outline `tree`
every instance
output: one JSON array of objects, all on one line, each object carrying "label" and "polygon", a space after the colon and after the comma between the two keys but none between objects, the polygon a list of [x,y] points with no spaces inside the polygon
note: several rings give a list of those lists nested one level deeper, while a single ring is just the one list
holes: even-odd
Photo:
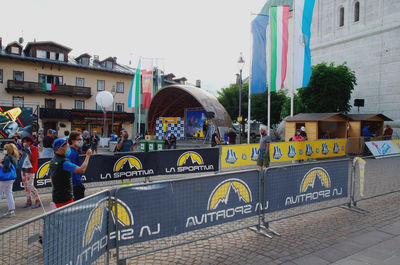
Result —
[{"label": "tree", "polygon": [[329,65],[326,63],[322,63],[312,67],[312,75],[309,83],[307,87],[298,90],[298,94],[303,108],[303,112],[312,113],[337,112],[342,112],[346,113],[351,110],[351,105],[349,103],[353,89],[356,84],[356,79],[355,72],[350,69],[345,63],[335,67],[333,63]]}]

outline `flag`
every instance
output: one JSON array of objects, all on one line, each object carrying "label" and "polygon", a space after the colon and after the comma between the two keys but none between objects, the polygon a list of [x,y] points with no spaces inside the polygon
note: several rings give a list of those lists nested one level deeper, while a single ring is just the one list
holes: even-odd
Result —
[{"label": "flag", "polygon": [[266,46],[266,31],[269,19],[269,15],[258,14],[251,24],[252,38],[252,51],[251,74],[251,94],[262,93],[266,91],[267,83],[267,77]]},{"label": "flag", "polygon": [[43,83],[42,84],[42,90],[47,91],[55,91],[55,84]]},{"label": "flag", "polygon": [[139,99],[140,87],[140,71],[141,61],[141,57],[140,57],[136,71],[132,81],[129,93],[128,103],[128,107],[131,108],[135,108],[140,107]]},{"label": "flag", "polygon": [[288,28],[289,10],[289,6],[276,6],[270,8],[270,17],[271,47],[271,64],[270,87],[270,91],[278,91],[284,87],[284,82],[286,77],[287,63],[288,41]]},{"label": "flag", "polygon": [[143,81],[142,85],[143,91],[143,95],[142,100],[144,109],[148,108],[150,105],[152,93],[153,85],[153,59],[151,58],[144,58],[142,64],[142,77]]},{"label": "flag", "polygon": [[311,30],[310,30],[312,19],[313,11],[315,0],[295,0],[294,2],[295,6],[294,11],[294,33],[293,64],[294,70],[293,68],[294,82],[293,80],[294,89],[302,88],[307,86],[311,76],[311,57],[310,46]]}]

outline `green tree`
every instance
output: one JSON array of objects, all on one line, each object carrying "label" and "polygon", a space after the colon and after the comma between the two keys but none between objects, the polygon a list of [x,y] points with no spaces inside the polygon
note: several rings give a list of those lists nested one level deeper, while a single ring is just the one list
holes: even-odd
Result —
[{"label": "green tree", "polygon": [[312,113],[337,112],[342,112],[346,113],[351,110],[351,105],[349,103],[353,89],[356,84],[356,79],[355,72],[350,69],[346,64],[346,63],[336,66],[332,63],[328,66],[327,63],[322,63],[312,67],[312,75],[309,83],[307,87],[298,90],[298,94],[302,104],[303,112]]}]

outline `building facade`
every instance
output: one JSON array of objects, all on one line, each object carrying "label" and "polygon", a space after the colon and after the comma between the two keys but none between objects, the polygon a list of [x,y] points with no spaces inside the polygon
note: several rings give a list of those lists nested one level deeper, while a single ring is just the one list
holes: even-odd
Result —
[{"label": "building facade", "polygon": [[[117,63],[117,58],[110,57],[100,61],[98,57],[85,54],[75,58],[69,56],[70,48],[53,42],[28,42],[24,49],[20,43],[16,42],[3,46],[0,38],[0,106],[8,106],[31,107],[37,120],[34,126],[34,131],[40,128],[57,130],[59,136],[63,135],[63,130],[87,130],[91,132],[95,130],[101,135],[109,136],[112,132],[116,134],[123,128],[132,134],[135,133],[135,115],[133,109],[128,107],[128,96],[135,69]],[[96,102],[96,94],[102,91],[110,91],[114,98],[114,106],[106,108],[106,122],[104,127],[104,113],[101,108]]]}]

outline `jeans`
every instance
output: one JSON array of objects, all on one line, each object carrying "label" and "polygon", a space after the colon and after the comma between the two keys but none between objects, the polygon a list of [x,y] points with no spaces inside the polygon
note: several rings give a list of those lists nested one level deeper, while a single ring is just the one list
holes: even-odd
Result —
[{"label": "jeans", "polygon": [[15,204],[12,192],[12,189],[14,180],[10,180],[6,181],[0,181],[0,194],[4,193],[7,199],[8,206],[8,210],[11,211],[11,210],[15,210]]}]

